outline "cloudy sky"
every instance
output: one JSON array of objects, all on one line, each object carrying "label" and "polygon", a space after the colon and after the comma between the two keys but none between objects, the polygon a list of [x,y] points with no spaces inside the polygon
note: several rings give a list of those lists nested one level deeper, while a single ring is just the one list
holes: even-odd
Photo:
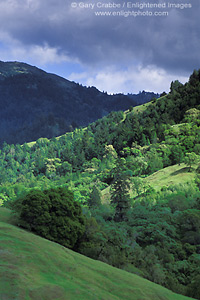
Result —
[{"label": "cloudy sky", "polygon": [[200,69],[200,27],[199,23],[200,7],[200,0],[137,0],[79,0],[0,0],[0,61],[21,61],[34,65],[43,69],[87,86],[94,86],[109,93],[137,93],[142,90],[160,92],[169,90],[170,82],[177,79],[184,83],[195,68]]}]

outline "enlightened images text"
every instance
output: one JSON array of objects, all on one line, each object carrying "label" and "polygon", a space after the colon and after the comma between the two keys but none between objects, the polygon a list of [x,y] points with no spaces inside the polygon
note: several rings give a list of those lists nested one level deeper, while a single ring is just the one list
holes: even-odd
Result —
[{"label": "enlightened images text", "polygon": [[166,2],[160,3],[140,2],[135,2],[135,3],[127,1],[122,3],[110,2],[105,3],[100,1],[96,3],[91,2],[91,3],[80,2],[78,3],[76,2],[74,7],[84,8],[88,8],[92,9],[97,8],[110,8],[108,9],[115,8],[136,8],[140,9],[149,8],[151,9],[156,8],[160,9],[171,8],[177,8],[181,9],[188,8],[192,8],[192,4],[190,3],[176,3]]}]

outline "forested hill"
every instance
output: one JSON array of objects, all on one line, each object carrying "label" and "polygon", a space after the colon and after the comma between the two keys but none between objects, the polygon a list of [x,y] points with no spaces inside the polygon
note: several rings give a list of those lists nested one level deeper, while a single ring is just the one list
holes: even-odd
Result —
[{"label": "forested hill", "polygon": [[92,300],[96,299],[117,300],[125,299],[128,300],[135,300],[139,299],[146,300],[192,300],[192,298],[185,297],[174,293],[162,287],[133,274],[112,267],[107,264],[87,258],[56,243],[50,242],[26,231],[9,224],[9,212],[5,209],[0,208],[1,259],[0,278],[0,299],[14,300],[66,300],[70,299],[79,300]]},{"label": "forested hill", "polygon": [[[155,157],[155,164],[149,165],[147,172],[152,173],[162,167],[159,167],[159,161],[162,160],[161,166],[166,167],[180,162],[183,154],[194,151],[197,155],[200,150],[199,121],[200,95],[200,71],[194,71],[187,83],[183,85],[177,81],[172,82],[171,86],[171,90],[169,94],[140,106],[135,107],[125,111],[112,112],[107,116],[92,123],[86,128],[81,128],[53,139],[41,138],[34,142],[22,145],[10,145],[6,143],[1,147],[0,159],[1,161],[0,170],[1,184],[8,182],[13,183],[21,181],[18,177],[24,177],[32,179],[39,174],[45,175],[47,171],[53,174],[49,177],[54,177],[57,173],[64,176],[68,170],[77,171],[84,171],[86,167],[94,164],[91,160],[102,160],[110,153],[112,147],[119,157],[125,157],[134,154],[135,149],[142,149],[142,152],[146,153],[148,160],[150,156]],[[55,164],[59,164],[57,170]],[[15,170],[13,173],[9,170]]]},{"label": "forested hill", "polygon": [[42,236],[65,246],[70,237],[73,241],[66,246],[89,257],[136,274],[178,293],[200,300],[200,149],[200,71],[195,70],[185,85],[175,81],[171,83],[170,93],[143,105],[129,108],[125,111],[112,112],[84,128],[80,128],[56,138],[41,138],[30,143],[11,145],[4,143],[0,152],[0,205],[13,209],[17,217],[17,224]]},{"label": "forested hill", "polygon": [[22,143],[31,141],[43,137],[49,138],[60,135],[78,126],[85,126],[107,114],[112,111],[124,110],[141,102],[148,102],[152,97],[159,96],[152,93],[143,92],[138,95],[132,95],[126,96],[122,94],[110,95],[101,92],[94,87],[87,88],[53,74],[47,73],[37,68],[24,63],[14,62],[0,62],[0,145],[5,141],[8,143]]}]

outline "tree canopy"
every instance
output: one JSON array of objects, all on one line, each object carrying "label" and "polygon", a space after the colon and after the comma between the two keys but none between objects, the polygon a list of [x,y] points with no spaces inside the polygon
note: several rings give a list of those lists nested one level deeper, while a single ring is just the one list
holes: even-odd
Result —
[{"label": "tree canopy", "polygon": [[18,217],[18,224],[22,227],[32,231],[37,234],[70,248],[75,248],[77,242],[84,232],[84,218],[80,204],[74,201],[73,193],[65,188],[60,187],[44,191],[34,190],[19,198],[14,202],[13,207]]}]

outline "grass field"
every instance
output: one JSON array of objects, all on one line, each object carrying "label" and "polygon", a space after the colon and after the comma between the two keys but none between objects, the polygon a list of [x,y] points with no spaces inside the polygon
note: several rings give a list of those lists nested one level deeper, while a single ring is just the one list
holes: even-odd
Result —
[{"label": "grass field", "polygon": [[[190,169],[183,163],[179,164],[181,165],[176,165],[170,166],[160,170],[145,178],[143,178],[144,183],[148,184],[152,187],[157,191],[161,190],[161,188],[165,186],[166,187],[172,186],[178,184],[182,184],[193,181],[196,175],[195,170],[197,166],[193,166],[192,170],[191,172],[187,171]],[[102,195],[103,203],[109,203],[110,201],[110,187],[108,187],[102,191]],[[130,196],[132,197],[136,197],[137,195],[135,191],[131,189],[130,192]]]},{"label": "grass field", "polygon": [[10,224],[10,212],[4,208],[0,208],[0,300],[101,300],[117,300],[121,299],[126,300],[181,300],[192,299],[174,293],[160,286],[141,278],[138,276],[115,268],[103,263],[88,258],[70,250],[60,245],[44,239]]},{"label": "grass field", "polygon": [[172,185],[181,184],[185,183],[190,182],[195,179],[195,170],[196,166],[193,166],[192,172],[188,172],[189,168],[183,163],[179,164],[181,165],[175,165],[168,167],[167,167],[156,172],[144,179],[144,181],[152,186],[155,190],[159,190],[164,186],[168,187],[168,186]]}]

